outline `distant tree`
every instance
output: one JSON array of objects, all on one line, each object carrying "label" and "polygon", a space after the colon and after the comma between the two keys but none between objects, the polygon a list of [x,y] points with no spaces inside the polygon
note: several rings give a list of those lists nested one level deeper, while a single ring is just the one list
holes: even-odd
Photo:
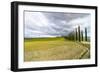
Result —
[{"label": "distant tree", "polygon": [[76,31],[75,35],[75,39],[77,42],[77,28],[74,30]]},{"label": "distant tree", "polygon": [[68,38],[67,34],[66,36],[61,36],[65,39],[69,39]]},{"label": "distant tree", "polygon": [[67,36],[62,36],[66,39],[71,40],[73,41],[75,38],[75,32],[74,31],[70,32]]},{"label": "distant tree", "polygon": [[74,32],[73,31],[68,35],[69,39],[70,40],[74,40]]}]

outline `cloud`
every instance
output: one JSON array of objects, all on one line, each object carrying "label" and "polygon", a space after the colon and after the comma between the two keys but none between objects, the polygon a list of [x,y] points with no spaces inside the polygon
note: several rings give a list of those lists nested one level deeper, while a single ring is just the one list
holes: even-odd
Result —
[{"label": "cloud", "polygon": [[49,12],[30,12],[26,11],[25,14],[25,24],[24,37],[26,38],[30,38],[45,37],[52,37],[63,36],[68,35],[71,31],[75,30],[74,29],[77,25],[81,25],[83,27],[81,28],[86,27],[88,26],[89,29],[90,27],[90,19],[89,14],[85,14],[81,13],[82,14],[78,13],[65,13]]}]

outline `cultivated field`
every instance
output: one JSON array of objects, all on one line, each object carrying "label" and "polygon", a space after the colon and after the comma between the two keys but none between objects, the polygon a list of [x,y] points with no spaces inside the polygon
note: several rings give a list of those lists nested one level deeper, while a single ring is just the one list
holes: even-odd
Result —
[{"label": "cultivated field", "polygon": [[40,61],[55,60],[65,60],[80,59],[86,59],[90,58],[90,43],[88,42],[78,42],[67,40],[63,38],[40,38],[36,39],[25,39],[24,44],[24,49],[25,47],[24,52],[24,61]]}]

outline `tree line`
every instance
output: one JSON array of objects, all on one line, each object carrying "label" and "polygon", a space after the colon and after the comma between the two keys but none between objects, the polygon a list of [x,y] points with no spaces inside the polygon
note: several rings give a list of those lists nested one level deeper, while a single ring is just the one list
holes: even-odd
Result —
[{"label": "tree line", "polygon": [[68,36],[64,36],[65,39],[73,40],[81,42],[82,41],[88,41],[87,32],[87,28],[84,28],[85,36],[83,34],[83,30],[80,29],[80,27],[79,25],[76,29],[75,27],[75,31],[74,29],[70,34],[69,32]]}]

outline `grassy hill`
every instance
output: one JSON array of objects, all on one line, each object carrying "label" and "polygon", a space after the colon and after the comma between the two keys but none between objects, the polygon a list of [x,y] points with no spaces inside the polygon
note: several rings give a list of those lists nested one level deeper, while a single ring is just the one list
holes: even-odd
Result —
[{"label": "grassy hill", "polygon": [[90,43],[89,45],[88,43],[88,47],[86,43],[85,44],[81,42],[80,43],[78,42],[72,41],[65,39],[62,37],[58,37],[54,38],[29,38],[31,39],[25,38],[24,45],[25,50],[24,57],[24,61],[38,61],[53,60],[67,60],[78,59],[82,59],[82,58],[86,59],[90,58],[90,51],[89,53],[90,49],[89,50]]}]

